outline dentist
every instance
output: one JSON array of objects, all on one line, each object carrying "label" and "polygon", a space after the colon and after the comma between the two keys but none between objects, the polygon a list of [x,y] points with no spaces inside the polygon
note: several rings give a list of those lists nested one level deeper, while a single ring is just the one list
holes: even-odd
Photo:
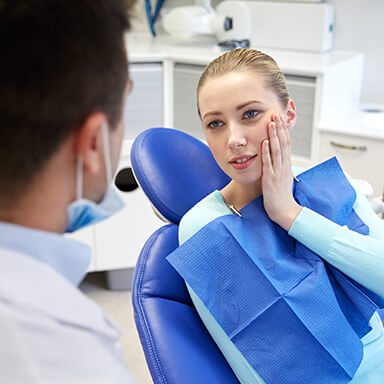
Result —
[{"label": "dentist", "polygon": [[81,293],[77,287],[86,274],[91,252],[87,247],[62,235],[108,217],[120,208],[122,204],[112,186],[112,176],[117,168],[124,127],[122,112],[125,98],[130,91],[131,83],[128,76],[128,64],[123,35],[129,28],[127,9],[120,0],[81,0],[69,2],[65,0],[0,0],[0,289],[0,383],[134,383],[124,362],[118,342],[119,330],[100,308]]}]

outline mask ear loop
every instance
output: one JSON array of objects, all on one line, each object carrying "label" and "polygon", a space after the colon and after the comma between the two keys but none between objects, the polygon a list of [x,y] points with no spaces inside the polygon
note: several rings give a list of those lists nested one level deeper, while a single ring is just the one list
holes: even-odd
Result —
[{"label": "mask ear loop", "polygon": [[80,200],[82,198],[83,180],[83,160],[81,155],[79,155],[77,159],[77,163],[76,182],[76,200]]},{"label": "mask ear loop", "polygon": [[106,170],[106,174],[107,188],[109,187],[112,182],[112,170],[110,153],[109,138],[108,126],[106,120],[102,125],[101,129],[102,129],[103,144],[104,150],[104,157]]}]

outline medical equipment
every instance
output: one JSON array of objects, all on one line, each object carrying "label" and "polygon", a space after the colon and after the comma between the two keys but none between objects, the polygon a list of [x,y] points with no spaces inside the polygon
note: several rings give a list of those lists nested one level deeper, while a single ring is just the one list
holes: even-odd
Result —
[{"label": "medical equipment", "polygon": [[201,5],[178,7],[165,14],[163,20],[163,25],[165,30],[174,37],[184,39],[197,35],[206,34],[212,34],[216,35],[218,42],[221,43],[229,41],[241,41],[249,39],[251,30],[251,21],[247,8],[242,2],[232,1],[224,1],[219,4],[215,11],[211,6],[210,1],[200,2]]},{"label": "medical equipment", "polygon": [[180,7],[175,8],[164,15],[163,22],[164,29],[174,37],[184,39],[201,34],[214,34],[219,42],[250,40],[252,46],[261,47],[319,52],[329,51],[332,47],[333,39],[334,7],[330,4],[319,3],[315,4],[295,2],[253,1],[236,1],[221,1],[214,11],[210,4]]}]

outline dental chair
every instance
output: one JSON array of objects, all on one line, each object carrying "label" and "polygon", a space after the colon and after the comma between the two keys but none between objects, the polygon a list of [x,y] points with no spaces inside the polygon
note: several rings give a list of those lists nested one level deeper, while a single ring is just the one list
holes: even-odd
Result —
[{"label": "dental chair", "polygon": [[217,165],[209,149],[205,144],[181,131],[163,128],[152,128],[141,133],[134,142],[131,151],[131,164],[137,180],[158,215],[169,223],[158,229],[146,242],[138,258],[133,281],[132,296],[135,321],[148,366],[155,384],[234,384],[238,381],[200,319],[193,305],[183,280],[165,258],[178,246],[178,225],[183,215],[196,203],[215,189],[222,189],[230,180]]}]

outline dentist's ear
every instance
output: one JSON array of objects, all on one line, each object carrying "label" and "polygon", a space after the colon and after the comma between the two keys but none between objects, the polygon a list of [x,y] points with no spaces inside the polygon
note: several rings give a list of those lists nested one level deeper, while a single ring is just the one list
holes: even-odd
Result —
[{"label": "dentist's ear", "polygon": [[297,118],[296,109],[293,99],[289,99],[286,109],[285,114],[287,126],[287,127],[290,131],[294,126],[296,122],[296,116]]},{"label": "dentist's ear", "polygon": [[80,155],[82,159],[84,168],[91,174],[97,174],[104,163],[104,159],[101,155],[103,152],[101,126],[106,120],[106,116],[98,111],[88,116],[76,132],[77,138],[77,155]]}]

